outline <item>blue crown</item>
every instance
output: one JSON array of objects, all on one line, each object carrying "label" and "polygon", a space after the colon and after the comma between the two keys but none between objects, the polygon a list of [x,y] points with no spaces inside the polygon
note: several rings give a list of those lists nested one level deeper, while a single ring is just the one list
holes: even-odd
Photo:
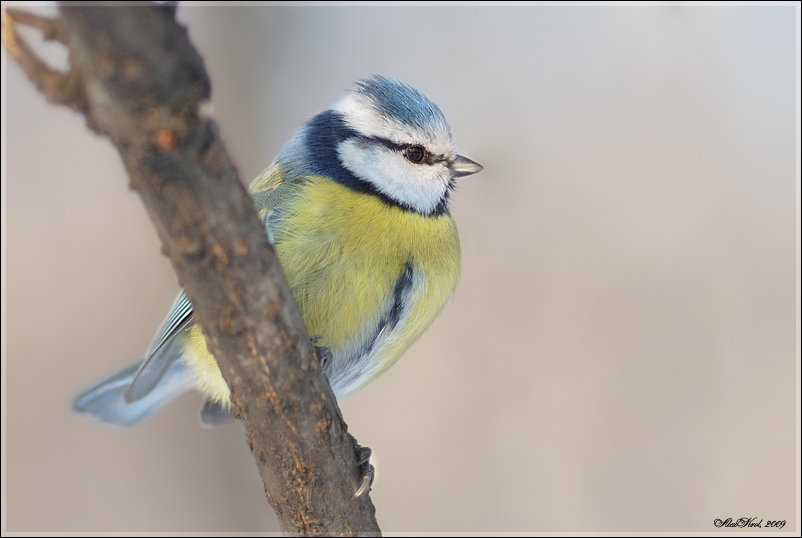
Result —
[{"label": "blue crown", "polygon": [[449,125],[441,111],[431,100],[414,88],[398,81],[382,76],[375,75],[369,78],[358,81],[352,91],[359,93],[371,99],[380,111],[384,112],[394,120],[414,128],[425,131],[436,130],[450,132]]}]

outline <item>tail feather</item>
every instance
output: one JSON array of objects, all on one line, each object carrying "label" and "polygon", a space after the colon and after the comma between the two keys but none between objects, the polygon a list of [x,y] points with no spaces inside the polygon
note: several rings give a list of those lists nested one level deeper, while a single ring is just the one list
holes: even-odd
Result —
[{"label": "tail feather", "polygon": [[201,423],[205,426],[213,426],[226,423],[233,419],[232,407],[216,401],[211,398],[207,398],[201,411],[200,415]]},{"label": "tail feather", "polygon": [[88,413],[101,421],[121,426],[133,425],[154,411],[193,387],[197,381],[191,370],[180,360],[175,362],[164,374],[159,383],[150,392],[134,402],[126,402],[125,395],[139,370],[140,362],[118,373],[82,394],[75,400],[73,407],[76,411]]}]

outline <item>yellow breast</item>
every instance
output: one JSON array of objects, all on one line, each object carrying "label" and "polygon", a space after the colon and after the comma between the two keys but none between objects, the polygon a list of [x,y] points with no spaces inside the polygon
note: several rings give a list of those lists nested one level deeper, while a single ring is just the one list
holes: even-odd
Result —
[{"label": "yellow breast", "polygon": [[[459,273],[459,243],[455,223],[450,215],[427,217],[389,205],[372,195],[356,192],[324,177],[313,177],[298,183],[282,194],[280,206],[261,208],[260,217],[271,211],[278,211],[278,217],[269,228],[280,260],[310,335],[321,337],[316,345],[329,348],[333,353],[344,352],[371,336],[388,307],[396,283],[408,263],[413,267],[418,285],[408,304],[403,323],[381,349],[372,354],[370,373],[361,384],[366,384],[388,369],[431,323],[453,293]],[[208,373],[202,376],[201,387],[222,401],[228,401],[228,390],[211,356],[199,346],[202,335],[196,326],[191,342],[194,368]]]}]

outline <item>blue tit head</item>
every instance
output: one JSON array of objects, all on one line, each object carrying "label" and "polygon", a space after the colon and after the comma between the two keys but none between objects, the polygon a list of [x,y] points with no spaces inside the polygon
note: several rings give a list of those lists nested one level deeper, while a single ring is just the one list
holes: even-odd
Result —
[{"label": "blue tit head", "polygon": [[374,195],[389,204],[429,216],[447,213],[449,196],[457,178],[481,171],[481,165],[457,154],[449,125],[439,108],[423,94],[408,85],[386,77],[374,76],[360,81],[339,101],[308,121],[278,155],[276,160],[286,179],[316,175],[328,177],[354,190]]}]

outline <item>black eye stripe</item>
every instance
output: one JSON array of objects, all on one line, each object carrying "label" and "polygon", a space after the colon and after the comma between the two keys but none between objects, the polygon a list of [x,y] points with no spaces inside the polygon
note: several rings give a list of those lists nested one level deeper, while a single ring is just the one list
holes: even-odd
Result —
[{"label": "black eye stripe", "polygon": [[447,162],[447,158],[445,156],[434,154],[427,150],[425,146],[421,144],[399,144],[384,138],[376,137],[372,137],[361,135],[354,136],[365,143],[372,143],[379,144],[389,149],[402,154],[408,149],[412,147],[422,147],[426,155],[423,160],[413,164],[423,164],[432,165],[443,162]]}]

